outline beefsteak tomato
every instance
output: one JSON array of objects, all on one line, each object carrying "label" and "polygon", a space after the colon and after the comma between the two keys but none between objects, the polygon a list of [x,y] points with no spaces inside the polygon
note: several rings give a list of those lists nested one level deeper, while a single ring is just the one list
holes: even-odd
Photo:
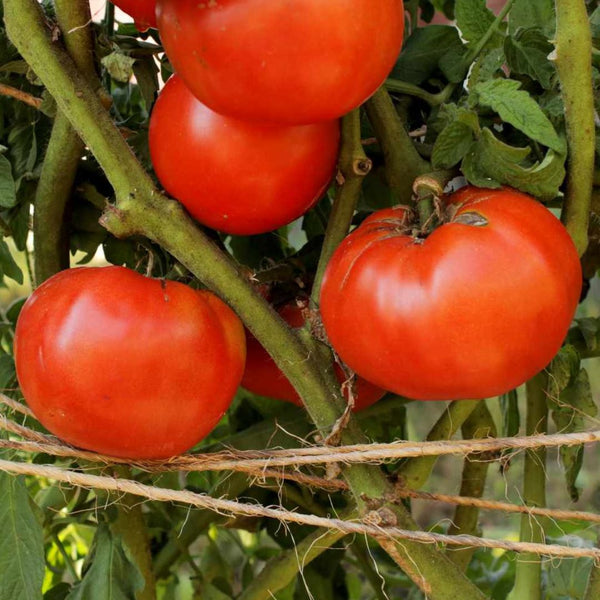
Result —
[{"label": "beefsteak tomato", "polygon": [[337,118],[359,106],[381,85],[392,68],[401,48],[404,28],[403,0],[199,0],[157,0],[157,15],[162,41],[173,66],[196,96],[216,112],[243,119],[293,124],[304,124]]},{"label": "beefsteak tomato", "polygon": [[50,431],[68,443],[104,454],[134,459],[166,458],[188,450],[212,430],[229,406],[240,382],[244,367],[245,343],[243,326],[233,311],[212,293],[194,290],[178,282],[151,280],[123,267],[71,269],[55,275],[35,290],[22,309],[16,327],[15,356],[18,379],[27,403],[41,423]]},{"label": "beefsteak tomato", "polygon": [[122,10],[133,18],[137,28],[141,31],[144,31],[151,27],[156,29],[157,25],[156,14],[156,0],[112,0],[113,4]]},{"label": "beefsteak tomato", "polygon": [[[256,394],[290,402],[298,406],[302,406],[302,402],[298,394],[292,385],[259,342],[247,331],[247,355],[246,366],[241,385],[248,390]],[[383,397],[385,391],[358,376],[355,383],[355,400],[354,411],[359,411],[373,404]],[[299,328],[305,325],[307,301],[299,300],[295,302],[285,304],[277,310],[279,314],[292,328]],[[339,366],[335,365],[336,376],[341,385],[347,378]],[[349,389],[344,385],[342,390],[347,400],[349,396]]]},{"label": "beefsteak tomato", "polygon": [[320,300],[323,323],[334,349],[353,371],[378,385],[402,395],[418,400],[476,399],[494,396],[515,388],[546,367],[561,346],[577,306],[583,278],[577,252],[565,228],[554,215],[534,199],[511,189],[491,190],[467,187],[445,200],[454,216],[423,240],[409,235],[407,208],[384,209],[372,215],[338,247],[326,271]]},{"label": "beefsteak tomato", "polygon": [[157,176],[167,191],[182,203],[199,222],[212,228],[232,234],[249,235],[270,231],[291,222],[309,210],[322,196],[332,179],[335,171],[340,135],[339,120],[299,126],[266,125],[229,118],[213,112],[193,96],[179,76],[173,75],[158,98],[151,117],[149,137],[151,157]]}]

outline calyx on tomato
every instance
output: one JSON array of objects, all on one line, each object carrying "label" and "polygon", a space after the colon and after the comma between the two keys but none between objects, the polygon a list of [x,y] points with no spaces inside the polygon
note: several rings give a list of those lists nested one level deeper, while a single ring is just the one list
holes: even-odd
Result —
[{"label": "calyx on tomato", "polygon": [[[246,366],[242,380],[241,385],[249,391],[256,394],[290,402],[298,406],[302,406],[302,402],[298,394],[292,385],[259,342],[248,331],[247,336],[247,355]],[[348,400],[351,389],[355,396],[354,411],[360,411],[373,404],[383,397],[385,391],[360,377],[356,378],[354,385],[346,384],[347,377],[340,366],[334,365],[335,374],[342,387],[343,394]],[[293,328],[303,327],[307,319],[308,301],[301,299],[285,304],[277,309],[280,316]]]},{"label": "calyx on tomato", "polygon": [[156,14],[156,0],[111,0],[115,5],[133,18],[137,28],[141,31],[144,31],[151,27],[156,29],[157,25]]},{"label": "calyx on tomato", "polygon": [[276,123],[303,124],[338,118],[360,105],[377,90],[391,70],[402,46],[404,26],[404,9],[401,0],[174,0],[157,0],[157,13],[161,37],[166,51],[175,69],[198,99],[217,112],[242,119]]},{"label": "calyx on tomato", "polygon": [[245,343],[243,326],[232,310],[210,292],[194,290],[178,282],[153,280],[121,267],[71,269],[53,276],[34,291],[20,313],[15,334],[15,358],[18,378],[25,400],[41,423],[50,431],[68,443],[104,454],[134,459],[166,458],[188,450],[212,430],[229,406],[240,382],[245,362]]},{"label": "calyx on tomato", "polygon": [[520,385],[547,366],[562,344],[577,306],[583,279],[578,255],[568,233],[556,217],[534,199],[512,189],[491,190],[467,187],[444,200],[452,218],[424,239],[410,236],[411,226],[407,208],[386,209],[373,214],[339,246],[327,268],[320,298],[322,319],[331,344],[344,362],[355,372],[378,385],[412,399],[426,400],[484,398],[502,394]]},{"label": "calyx on tomato", "polygon": [[333,178],[336,166],[340,135],[339,120],[303,126],[280,126],[241,121],[215,113],[196,99],[187,88],[182,79],[175,74],[168,82],[158,98],[151,117],[149,137],[151,157],[157,176],[167,191],[184,205],[200,223],[224,232],[241,235],[250,235],[271,231],[291,222],[309,210],[322,196]]}]

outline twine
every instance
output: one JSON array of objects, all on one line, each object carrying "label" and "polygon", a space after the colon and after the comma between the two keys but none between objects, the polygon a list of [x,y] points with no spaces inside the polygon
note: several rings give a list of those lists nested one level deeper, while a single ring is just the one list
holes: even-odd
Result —
[{"label": "twine", "polygon": [[389,521],[389,511],[370,511],[363,521],[348,521],[294,512],[279,508],[273,508],[230,500],[213,498],[207,495],[186,491],[174,490],[146,485],[133,480],[85,474],[46,465],[39,465],[0,460],[0,470],[19,475],[27,475],[46,478],[84,488],[105,490],[130,494],[157,501],[182,503],[209,510],[228,516],[242,515],[250,517],[266,517],[289,523],[295,523],[335,530],[348,534],[368,535],[380,540],[396,540],[401,539],[424,543],[444,544],[450,546],[492,548],[497,548],[517,552],[523,552],[552,557],[573,558],[590,557],[600,562],[600,549],[523,542],[515,542],[464,535],[453,536],[429,532],[407,530],[382,524]]}]

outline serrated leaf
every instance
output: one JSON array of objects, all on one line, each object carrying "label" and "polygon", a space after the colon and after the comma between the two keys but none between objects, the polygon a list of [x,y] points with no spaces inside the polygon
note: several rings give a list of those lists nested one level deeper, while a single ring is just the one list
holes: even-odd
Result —
[{"label": "serrated leaf", "polygon": [[461,161],[470,149],[473,143],[473,129],[466,124],[460,121],[454,121],[447,126],[440,134],[437,139],[434,146],[432,156],[432,164],[435,169],[447,169],[453,167]]},{"label": "serrated leaf", "polygon": [[515,0],[515,1],[508,16],[509,30],[512,34],[521,28],[541,28],[545,35],[549,38],[553,37],[555,29],[555,23],[554,0]]},{"label": "serrated leaf", "polygon": [[462,168],[465,177],[473,184],[482,187],[497,188],[504,184],[519,189],[542,200],[550,200],[558,196],[560,186],[565,176],[565,157],[549,150],[541,163],[536,163],[530,166],[523,166],[523,161],[530,155],[530,148],[516,148],[505,144],[496,138],[488,128],[484,128],[480,138],[477,143],[473,145],[463,161]]},{"label": "serrated leaf", "polygon": [[101,62],[111,77],[116,81],[123,83],[128,83],[131,79],[133,75],[133,67],[135,59],[120,52],[112,52],[112,53],[104,57]]},{"label": "serrated leaf", "polygon": [[43,533],[42,528],[31,507],[28,492],[22,480],[0,471],[0,551],[0,600],[41,600],[45,565],[44,558]]},{"label": "serrated leaf", "polygon": [[16,188],[12,172],[12,166],[9,160],[4,155],[0,154],[0,207],[8,208],[13,207],[17,203]]},{"label": "serrated leaf", "polygon": [[597,39],[600,38],[600,6],[598,6],[593,12],[590,18],[590,25],[593,39]]},{"label": "serrated leaf", "polygon": [[576,349],[572,345],[568,344],[563,346],[554,358],[551,363],[548,370],[549,374],[549,380],[548,395],[549,401],[559,398],[561,393],[575,380],[580,370],[581,359]]},{"label": "serrated leaf", "polygon": [[472,90],[478,83],[487,81],[495,77],[501,70],[505,62],[505,56],[503,46],[496,48],[492,48],[486,52],[482,53],[473,64],[468,79],[468,89]]},{"label": "serrated leaf", "polygon": [[[418,28],[407,40],[392,72],[391,77],[418,85],[430,78],[439,66],[441,61],[448,55],[452,56],[453,61],[460,64],[461,59],[466,51],[455,27],[443,25],[432,25],[424,28]],[[459,82],[462,78],[462,73],[458,75],[453,75],[450,81]]]},{"label": "serrated leaf", "polygon": [[131,560],[126,552],[120,539],[113,537],[107,525],[101,524],[98,528],[94,540],[93,553],[91,565],[80,582],[73,589],[71,593],[67,596],[67,600],[135,600],[137,592],[144,588],[144,579],[137,566]]},{"label": "serrated leaf", "polygon": [[565,153],[565,142],[558,135],[549,119],[528,92],[520,89],[522,83],[508,79],[495,79],[478,83],[473,90],[480,105],[489,107],[499,114],[503,121],[512,125],[532,139],[559,153]]},{"label": "serrated leaf", "polygon": [[[455,9],[455,16],[456,24],[461,33],[463,38],[471,44],[475,44],[481,40],[485,35],[494,22],[496,17],[493,12],[487,8],[485,0],[456,0]],[[497,33],[494,37],[500,37]]]},{"label": "serrated leaf", "polygon": [[577,319],[576,322],[577,328],[583,339],[588,350],[593,351],[598,347],[600,336],[600,319],[588,317],[586,318]]},{"label": "serrated leaf", "polygon": [[555,73],[555,65],[547,58],[554,48],[540,29],[520,29],[514,36],[505,38],[504,50],[509,67],[514,72],[526,75],[539,82],[546,90],[552,86],[552,79]]}]

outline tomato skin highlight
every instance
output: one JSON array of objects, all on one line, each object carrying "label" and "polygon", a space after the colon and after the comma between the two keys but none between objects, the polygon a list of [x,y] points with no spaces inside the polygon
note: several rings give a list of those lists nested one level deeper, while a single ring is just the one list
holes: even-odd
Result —
[{"label": "tomato skin highlight", "polygon": [[180,201],[199,222],[214,229],[237,235],[251,235],[271,231],[291,222],[309,210],[322,197],[334,176],[340,139],[340,122],[335,121],[303,126],[276,126],[245,122],[222,116],[208,109],[191,94],[181,79],[175,75],[170,79],[157,100],[151,117],[149,137],[151,157],[157,176],[168,193]]},{"label": "tomato skin highlight", "polygon": [[[320,301],[324,327],[335,350],[348,366],[371,382],[404,396],[419,400],[475,399],[496,396],[519,386],[547,366],[562,345],[578,303],[583,277],[577,252],[565,228],[544,206],[526,195],[511,189],[489,190],[467,187],[446,200],[459,209],[454,218],[434,231],[424,240],[416,241],[401,230],[405,209],[387,209],[373,214],[340,245],[329,264],[324,279]],[[484,217],[488,224],[479,226],[463,224],[455,220],[466,212]]]},{"label": "tomato skin highlight", "polygon": [[73,268],[55,275],[35,290],[22,309],[17,325],[15,339],[15,357],[18,378],[27,403],[41,423],[50,431],[70,444],[104,454],[133,459],[167,458],[188,450],[212,430],[229,406],[236,392],[244,369],[245,343],[243,326],[232,310],[210,292],[199,292],[177,282],[152,280],[122,267]]},{"label": "tomato skin highlight", "polygon": [[[246,389],[255,394],[289,402],[301,407],[303,404],[297,392],[267,352],[254,336],[247,331],[247,355],[246,366],[241,384]],[[385,391],[367,381],[357,376],[355,384],[356,395],[355,399],[354,412],[362,410],[372,405],[383,397]],[[306,302],[299,301],[286,304],[278,309],[279,315],[293,328],[301,328],[305,323],[305,311],[307,306]],[[338,365],[334,365],[337,380],[342,384],[346,378],[342,370]],[[348,400],[348,391],[344,388],[344,395]]]},{"label": "tomato skin highlight", "polygon": [[215,111],[242,119],[279,123],[304,124],[338,118],[360,105],[377,90],[391,70],[402,46],[404,26],[403,0],[204,0],[157,0],[157,15],[163,44],[175,69],[198,98]]},{"label": "tomato skin highlight", "polygon": [[141,31],[145,31],[149,28],[157,28],[156,9],[156,0],[112,0],[113,4],[122,10],[133,18],[137,28]]}]

